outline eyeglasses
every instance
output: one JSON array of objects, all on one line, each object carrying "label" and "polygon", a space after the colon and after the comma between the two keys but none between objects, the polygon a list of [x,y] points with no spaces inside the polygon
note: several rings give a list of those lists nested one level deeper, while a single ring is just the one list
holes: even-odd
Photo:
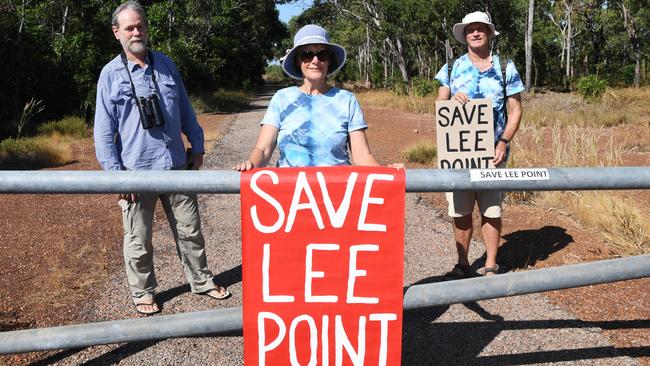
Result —
[{"label": "eyeglasses", "polygon": [[316,56],[320,62],[329,62],[331,57],[331,51],[329,50],[322,50],[315,53],[312,51],[308,50],[306,51],[301,51],[299,54],[299,58],[301,62],[309,62],[313,60],[314,56]]}]

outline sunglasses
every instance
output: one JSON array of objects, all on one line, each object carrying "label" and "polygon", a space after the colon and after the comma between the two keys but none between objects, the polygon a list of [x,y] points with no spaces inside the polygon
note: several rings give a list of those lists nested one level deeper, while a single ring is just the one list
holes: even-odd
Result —
[{"label": "sunglasses", "polygon": [[311,51],[307,50],[308,51],[301,51],[299,54],[299,58],[301,62],[309,62],[313,60],[314,56],[316,56],[320,62],[329,62],[331,57],[331,51],[329,50],[322,50],[318,52],[315,53]]}]

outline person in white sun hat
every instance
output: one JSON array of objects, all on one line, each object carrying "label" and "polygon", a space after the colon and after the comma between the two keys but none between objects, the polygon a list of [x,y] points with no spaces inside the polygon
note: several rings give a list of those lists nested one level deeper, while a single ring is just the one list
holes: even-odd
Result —
[{"label": "person in white sun hat", "polygon": [[[328,32],[318,25],[310,24],[301,28],[295,35],[293,47],[282,60],[282,67],[285,73],[293,78],[303,80],[302,85],[281,89],[273,96],[261,124],[261,128],[255,145],[248,160],[237,164],[233,169],[243,171],[267,166],[277,145],[280,153],[277,167],[292,167],[354,165],[375,166],[380,165],[371,153],[365,133],[367,126],[358,102],[352,93],[329,85],[326,78],[342,68],[346,60],[346,52],[344,48],[330,41]],[[399,163],[391,167],[402,167]]]},{"label": "person in white sun hat", "polygon": [[[451,69],[445,64],[435,77],[443,85],[439,88],[437,100],[447,100],[452,99],[464,104],[472,99],[483,98],[491,98],[493,102],[493,111],[495,146],[494,165],[499,168],[504,168],[509,154],[509,145],[518,129],[522,114],[520,93],[525,89],[513,62],[492,54],[490,41],[499,34],[487,13],[478,11],[466,15],[461,22],[454,25],[453,30],[454,37],[461,43],[467,46],[467,52],[453,62]],[[498,267],[496,260],[502,227],[502,208],[503,192],[484,191],[480,192],[447,192],[448,213],[453,219],[453,229],[458,255],[458,261],[454,268],[445,275],[445,279],[456,279],[472,277],[476,274],[470,267],[468,256],[469,247],[473,232],[472,213],[477,202],[481,216],[481,231],[486,251],[486,259],[483,271],[484,275],[492,275],[497,273]]]}]

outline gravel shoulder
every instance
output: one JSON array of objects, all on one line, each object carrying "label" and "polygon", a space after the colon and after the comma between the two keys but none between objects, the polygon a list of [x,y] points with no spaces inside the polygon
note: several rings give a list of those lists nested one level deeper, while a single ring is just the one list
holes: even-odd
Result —
[{"label": "gravel shoulder", "polygon": [[[639,361],[622,355],[593,323],[582,321],[553,303],[542,294],[528,295],[418,310],[404,313],[403,365],[475,364],[488,365],[531,364],[612,365],[637,365]],[[169,314],[241,306],[241,235],[239,195],[201,195],[199,199],[209,264],[219,283],[228,287],[233,296],[222,302],[191,294],[182,272],[171,233],[163,216],[157,215],[154,231],[155,263],[162,314]],[[55,352],[35,364],[86,365],[120,364],[125,365],[194,365],[198,364],[243,365],[243,340],[240,334],[226,337],[201,337],[172,339],[160,341],[90,347],[85,349]],[[418,194],[406,194],[405,286],[440,281],[440,276],[454,265],[456,259],[449,222],[437,208]],[[253,109],[237,115],[227,126],[225,133],[205,161],[205,169],[227,169],[247,156],[258,132],[258,125],[272,92],[267,92],[255,100]],[[130,302],[123,269],[119,267],[111,273],[105,284],[98,285],[101,295],[93,302],[86,302],[81,309],[82,317],[78,322],[90,322],[135,318]],[[474,266],[480,267],[483,254],[482,243],[473,241],[470,255],[475,261]]]}]

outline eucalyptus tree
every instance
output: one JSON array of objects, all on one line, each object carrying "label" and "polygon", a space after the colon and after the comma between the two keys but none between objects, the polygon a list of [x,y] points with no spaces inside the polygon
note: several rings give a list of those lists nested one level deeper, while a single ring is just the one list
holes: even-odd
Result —
[{"label": "eucalyptus tree", "polygon": [[640,69],[642,54],[642,49],[641,40],[646,40],[650,34],[649,25],[650,27],[650,12],[648,0],[618,0],[614,2],[620,13],[623,21],[623,24],[629,39],[630,49],[634,62],[634,86],[640,87]]},{"label": "eucalyptus tree", "polygon": [[409,78],[405,55],[404,56],[403,34],[393,27],[388,18],[392,15],[387,12],[387,8],[395,8],[391,6],[392,0],[324,0],[336,8],[341,16],[347,18],[364,25],[366,28],[368,44],[373,43],[381,47],[374,50],[383,50],[377,54],[387,64],[392,64],[396,65],[400,72],[402,81],[408,82]]},{"label": "eucalyptus tree", "polygon": [[533,53],[532,48],[533,38],[534,20],[535,0],[528,0],[528,9],[527,26],[525,40],[525,87],[526,91],[529,91],[531,87],[531,79],[532,65]]}]

